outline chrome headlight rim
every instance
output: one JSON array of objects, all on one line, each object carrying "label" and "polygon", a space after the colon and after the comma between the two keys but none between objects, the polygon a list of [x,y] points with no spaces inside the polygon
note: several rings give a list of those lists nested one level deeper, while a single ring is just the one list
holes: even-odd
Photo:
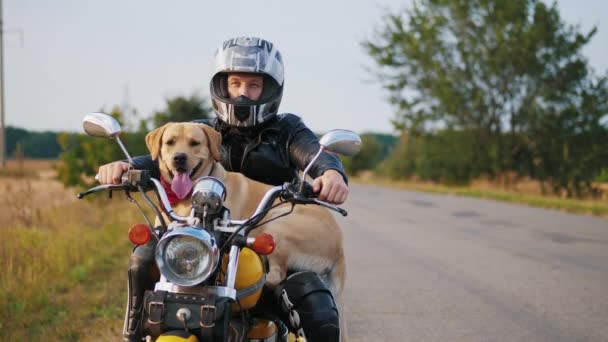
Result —
[{"label": "chrome headlight rim", "polygon": [[[155,252],[155,259],[160,272],[168,281],[180,286],[192,286],[197,285],[207,280],[216,268],[219,262],[219,248],[213,236],[203,229],[192,227],[179,227],[166,234],[160,240],[157,245]],[[165,259],[167,245],[174,239],[180,237],[189,237],[198,241],[206,250],[207,255],[209,259],[206,266],[202,272],[191,278],[187,278],[180,275],[173,271]]]},{"label": "chrome headlight rim", "polygon": [[218,178],[210,176],[206,176],[199,178],[193,183],[191,199],[193,209],[200,214],[206,209],[209,214],[216,214],[222,207],[227,195],[225,184]]}]

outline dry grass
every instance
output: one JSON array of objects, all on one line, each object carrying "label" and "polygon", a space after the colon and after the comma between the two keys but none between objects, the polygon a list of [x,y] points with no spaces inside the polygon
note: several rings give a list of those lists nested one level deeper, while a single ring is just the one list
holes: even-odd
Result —
[{"label": "dry grass", "polygon": [[17,169],[23,167],[26,169],[33,169],[45,171],[52,170],[54,165],[59,161],[52,159],[8,159],[7,162],[7,169]]},{"label": "dry grass", "polygon": [[34,221],[39,219],[42,211],[60,207],[66,206],[77,201],[74,190],[65,190],[61,184],[53,180],[52,175],[45,171],[36,175],[36,177],[0,177],[0,207],[8,209],[0,211],[0,227],[6,226],[10,224],[19,224],[27,226],[31,226]]},{"label": "dry grass", "polygon": [[0,213],[0,231],[3,237],[0,242],[0,341],[53,340],[81,340],[93,335],[98,340],[119,340],[124,306],[127,263],[132,247],[127,238],[127,229],[132,223],[141,221],[141,215],[117,193],[113,201],[101,197],[90,200],[76,200],[76,190],[64,188],[52,179],[51,162],[28,162],[28,170],[36,171],[11,177],[5,174],[0,180],[0,204],[4,208]]},{"label": "dry grass", "polygon": [[377,177],[370,173],[364,173],[352,178],[354,182],[418,191],[473,197],[484,198],[544,208],[560,210],[573,213],[608,217],[608,190],[605,184],[597,185],[604,190],[602,199],[579,199],[567,198],[563,196],[543,194],[542,187],[538,182],[530,180],[516,180],[512,179],[506,180],[490,181],[481,179],[473,181],[469,186],[450,186],[416,180],[398,181]]},{"label": "dry grass", "polygon": [[45,177],[53,176],[53,170],[58,162],[57,160],[20,159],[11,159],[7,161],[6,168],[0,170],[0,177],[19,178],[25,177],[32,178],[36,178],[40,176]]}]

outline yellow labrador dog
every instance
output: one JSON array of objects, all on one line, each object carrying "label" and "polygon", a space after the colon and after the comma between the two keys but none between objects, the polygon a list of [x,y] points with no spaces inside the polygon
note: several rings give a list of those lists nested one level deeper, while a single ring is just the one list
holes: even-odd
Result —
[{"label": "yellow labrador dog", "polygon": [[[184,216],[189,215],[191,208],[189,193],[193,180],[210,175],[223,181],[227,190],[225,205],[229,208],[233,219],[246,219],[250,217],[266,192],[271,186],[252,180],[239,173],[226,171],[219,162],[220,156],[221,135],[212,128],[204,124],[192,123],[169,123],[149,133],[146,137],[146,143],[154,160],[158,159],[162,182],[169,185],[178,198],[173,207],[177,214]],[[312,205],[300,205],[295,207],[293,213],[271,222],[252,232],[252,236],[265,232],[273,235],[276,243],[276,249],[269,257],[269,273],[267,277],[267,286],[274,287],[285,278],[288,269],[307,270],[316,272],[324,277],[328,286],[335,296],[339,306],[342,306],[342,295],[345,279],[345,262],[340,228],[332,215],[327,209]],[[276,216],[287,209],[278,207],[266,217]]]}]

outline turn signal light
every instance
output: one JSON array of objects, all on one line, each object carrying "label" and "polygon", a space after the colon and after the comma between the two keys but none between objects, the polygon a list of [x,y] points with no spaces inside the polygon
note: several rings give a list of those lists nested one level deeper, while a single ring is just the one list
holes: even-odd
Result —
[{"label": "turn signal light", "polygon": [[256,252],[261,255],[268,255],[273,252],[275,248],[275,244],[274,239],[272,235],[265,233],[263,233],[257,236],[256,236],[252,246],[252,249]]},{"label": "turn signal light", "polygon": [[150,227],[142,223],[138,223],[130,227],[128,235],[129,235],[129,239],[133,244],[138,245],[144,245],[150,240],[151,236],[151,231]]}]

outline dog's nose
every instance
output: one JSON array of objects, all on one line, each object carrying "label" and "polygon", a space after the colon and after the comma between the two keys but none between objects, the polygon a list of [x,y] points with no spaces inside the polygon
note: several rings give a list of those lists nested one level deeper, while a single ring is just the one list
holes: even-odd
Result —
[{"label": "dog's nose", "polygon": [[173,160],[176,165],[185,165],[185,164],[187,160],[187,155],[184,153],[178,153],[174,155]]}]

